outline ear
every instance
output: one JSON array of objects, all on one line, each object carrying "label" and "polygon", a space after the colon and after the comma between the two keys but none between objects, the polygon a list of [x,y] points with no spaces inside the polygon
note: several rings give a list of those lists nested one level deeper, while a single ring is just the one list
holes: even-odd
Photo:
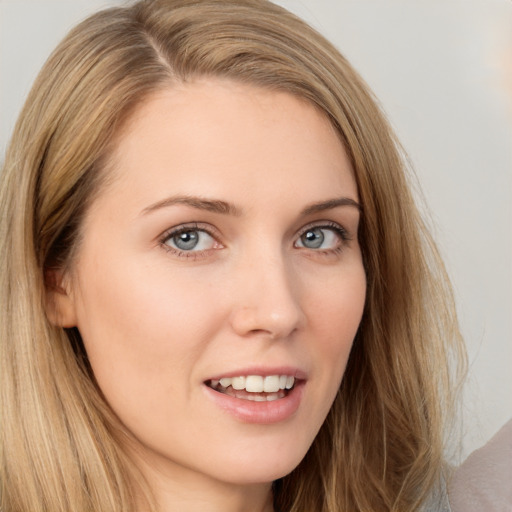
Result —
[{"label": "ear", "polygon": [[46,296],[45,300],[46,312],[49,320],[54,326],[66,328],[76,327],[77,322],[76,315],[75,304],[72,293],[69,275],[64,271],[60,269],[47,269],[45,273]]}]

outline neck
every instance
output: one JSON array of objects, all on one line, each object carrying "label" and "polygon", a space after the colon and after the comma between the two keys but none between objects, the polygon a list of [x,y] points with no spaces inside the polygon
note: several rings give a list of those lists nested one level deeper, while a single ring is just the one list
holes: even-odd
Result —
[{"label": "neck", "polygon": [[162,485],[155,491],[159,512],[273,512],[271,485],[259,486],[230,486],[226,485],[222,486],[203,485],[199,486],[176,486],[173,481],[173,485]]},{"label": "neck", "polygon": [[155,506],[159,512],[273,512],[273,503],[272,484],[268,482],[262,483],[235,483],[225,482],[197,472],[190,468],[167,463],[163,464],[155,464],[154,458],[149,465],[149,460],[137,465],[142,472],[155,502],[150,508],[141,504],[137,509],[143,512],[153,511]]}]

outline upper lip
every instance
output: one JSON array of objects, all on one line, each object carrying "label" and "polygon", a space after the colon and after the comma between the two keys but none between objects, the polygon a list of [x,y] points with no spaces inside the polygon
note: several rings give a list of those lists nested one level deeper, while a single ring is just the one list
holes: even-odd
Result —
[{"label": "upper lip", "polygon": [[237,377],[242,376],[257,375],[261,376],[282,375],[292,376],[299,380],[304,380],[308,377],[305,371],[296,367],[286,366],[267,367],[259,366],[254,367],[249,367],[226,371],[212,376],[205,380],[205,382],[212,380],[219,380],[222,378]]}]

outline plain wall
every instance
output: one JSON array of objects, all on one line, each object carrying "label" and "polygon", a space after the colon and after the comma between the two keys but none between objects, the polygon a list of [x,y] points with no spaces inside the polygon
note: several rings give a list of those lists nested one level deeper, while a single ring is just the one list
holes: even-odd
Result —
[{"label": "plain wall", "polygon": [[[464,453],[469,452],[487,440],[512,414],[512,82],[507,85],[506,68],[512,64],[512,2],[508,0],[319,0],[312,1],[281,0],[280,4],[299,14],[333,41],[362,74],[379,98],[413,162],[430,211],[431,223],[453,281],[463,333],[468,346],[470,370],[464,401]],[[123,3],[104,0],[0,0],[0,160],[3,155],[18,112],[37,72],[52,49],[76,22],[101,7]]]}]

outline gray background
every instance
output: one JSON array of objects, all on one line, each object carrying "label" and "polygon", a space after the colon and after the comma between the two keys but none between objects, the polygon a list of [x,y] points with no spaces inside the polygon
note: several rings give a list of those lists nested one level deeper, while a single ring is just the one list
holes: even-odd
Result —
[{"label": "gray background", "polygon": [[[414,164],[429,211],[430,222],[453,280],[462,327],[469,350],[470,372],[464,398],[464,454],[485,442],[512,414],[512,4],[511,0],[280,0],[280,4],[299,14],[332,40],[362,74],[380,99]],[[0,160],[3,155],[18,112],[36,74],[51,50],[75,23],[98,8],[123,3],[119,0],[0,0]]]}]

